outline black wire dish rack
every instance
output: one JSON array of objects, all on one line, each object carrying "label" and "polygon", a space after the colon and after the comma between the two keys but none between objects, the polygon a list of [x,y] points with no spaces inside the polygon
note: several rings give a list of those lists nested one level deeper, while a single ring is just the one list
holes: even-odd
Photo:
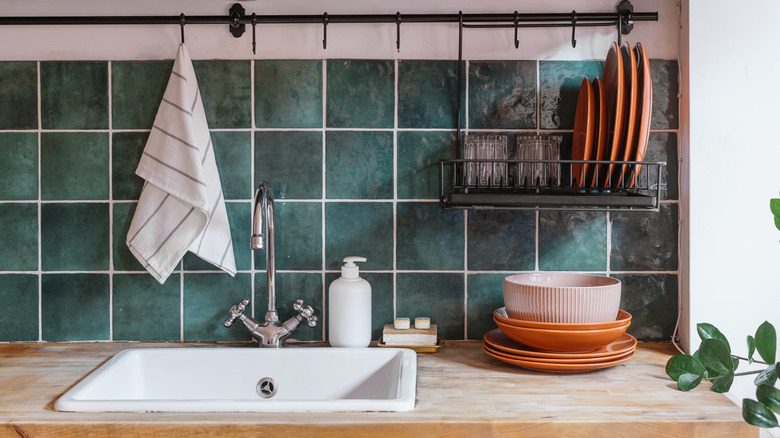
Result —
[{"label": "black wire dish rack", "polygon": [[[442,206],[447,209],[562,210],[617,211],[658,211],[660,203],[664,162],[572,160],[500,160],[468,159],[441,159],[439,163],[439,196]],[[578,181],[578,174],[583,181]]]}]

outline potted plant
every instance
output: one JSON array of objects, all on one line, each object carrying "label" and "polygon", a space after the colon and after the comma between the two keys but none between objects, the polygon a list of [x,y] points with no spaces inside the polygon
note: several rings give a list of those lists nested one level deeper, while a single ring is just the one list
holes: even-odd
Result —
[{"label": "potted plant", "polygon": [[[705,323],[697,324],[697,331],[702,341],[697,351],[692,354],[678,354],[669,359],[666,365],[666,374],[677,382],[678,388],[684,392],[696,388],[704,379],[711,382],[711,390],[721,393],[729,390],[735,377],[753,374],[757,374],[754,382],[756,386],[756,400],[745,398],[742,404],[742,415],[747,423],[761,427],[778,427],[778,421],[774,413],[780,413],[780,391],[775,386],[778,376],[778,364],[776,360],[777,346],[777,336],[775,328],[770,322],[766,321],[758,327],[754,336],[747,336],[748,358],[732,354],[730,344],[721,331],[711,324]],[[770,202],[770,209],[774,217],[775,226],[780,230],[780,199],[774,197]],[[736,373],[737,367],[741,361],[766,365],[765,369]],[[757,360],[753,358],[756,351],[762,360]]]}]

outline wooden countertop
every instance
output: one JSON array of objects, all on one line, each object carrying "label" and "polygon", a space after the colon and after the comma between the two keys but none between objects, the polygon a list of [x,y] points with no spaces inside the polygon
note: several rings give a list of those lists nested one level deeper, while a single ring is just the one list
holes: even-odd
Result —
[{"label": "wooden countertop", "polygon": [[125,348],[183,346],[187,344],[90,343],[0,344],[0,437],[168,436],[256,436],[287,432],[297,436],[413,436],[484,437],[488,436],[535,437],[588,436],[601,437],[758,437],[758,428],[746,424],[741,417],[740,409],[725,397],[702,387],[688,393],[681,393],[664,373],[665,362],[675,351],[670,344],[640,343],[635,356],[627,362],[609,369],[579,374],[556,374],[536,372],[505,364],[483,353],[479,341],[449,342],[438,354],[419,354],[416,404],[414,411],[399,413],[355,413],[66,413],[53,410],[54,401],[80,379],[117,352]]}]

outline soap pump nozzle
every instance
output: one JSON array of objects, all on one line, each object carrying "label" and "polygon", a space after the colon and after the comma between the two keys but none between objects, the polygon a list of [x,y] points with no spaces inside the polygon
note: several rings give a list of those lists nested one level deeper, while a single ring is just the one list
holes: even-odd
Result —
[{"label": "soap pump nozzle", "polygon": [[345,264],[341,267],[342,278],[359,278],[359,267],[354,262],[365,262],[368,260],[364,257],[354,256],[349,256],[343,259]]}]

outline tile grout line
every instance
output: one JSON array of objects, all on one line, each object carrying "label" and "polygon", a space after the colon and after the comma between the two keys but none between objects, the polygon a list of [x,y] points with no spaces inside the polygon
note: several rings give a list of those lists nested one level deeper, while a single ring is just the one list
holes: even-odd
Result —
[{"label": "tile grout line", "polygon": [[325,274],[327,263],[326,245],[327,241],[326,234],[326,217],[327,179],[326,175],[327,165],[327,59],[323,59],[321,68],[322,72],[322,99],[321,106],[322,110],[321,133],[321,148],[322,152],[321,175],[321,250],[322,257],[321,270],[321,280],[322,288],[321,292],[322,300],[321,331],[322,340],[326,340],[326,327],[328,323],[327,315],[329,306],[327,301],[328,295]]},{"label": "tile grout line", "polygon": [[38,267],[37,271],[38,289],[38,341],[43,343],[43,287],[42,282],[43,278],[42,259],[42,218],[42,162],[41,158],[42,152],[42,103],[41,80],[41,61],[37,61],[37,79],[37,122],[38,126],[37,133],[37,215],[38,224],[37,229],[37,245]]},{"label": "tile grout line", "polygon": [[114,341],[114,313],[113,309],[114,299],[114,271],[113,248],[114,239],[113,226],[113,145],[113,109],[112,88],[113,84],[112,77],[112,61],[107,61],[108,109],[108,201],[108,221],[109,233],[108,249],[109,253],[108,262],[109,271],[108,275],[109,279],[109,307],[108,311],[109,331],[109,341]]},{"label": "tile grout line", "polygon": [[399,149],[398,145],[399,119],[399,108],[400,104],[399,97],[399,60],[393,60],[394,72],[394,94],[393,149],[393,203],[392,207],[393,223],[393,239],[392,258],[393,262],[392,287],[393,322],[397,316],[397,263],[398,229],[397,218],[398,194],[398,159]]},{"label": "tile grout line", "polygon": [[[468,268],[468,231],[469,215],[468,210],[464,210],[463,214],[464,220],[464,227],[463,231],[464,235],[463,264],[464,269],[463,278],[463,286],[464,290],[463,297],[463,322],[464,324],[463,339],[468,339],[468,286],[468,279],[469,275]],[[459,91],[463,92],[463,106],[465,123],[464,124],[465,132],[469,133],[469,92],[469,75],[470,61],[464,60],[464,68],[465,72],[464,89]],[[461,155],[461,150],[456,152]],[[459,115],[455,115],[457,121]],[[465,133],[464,138],[465,141]]]}]

